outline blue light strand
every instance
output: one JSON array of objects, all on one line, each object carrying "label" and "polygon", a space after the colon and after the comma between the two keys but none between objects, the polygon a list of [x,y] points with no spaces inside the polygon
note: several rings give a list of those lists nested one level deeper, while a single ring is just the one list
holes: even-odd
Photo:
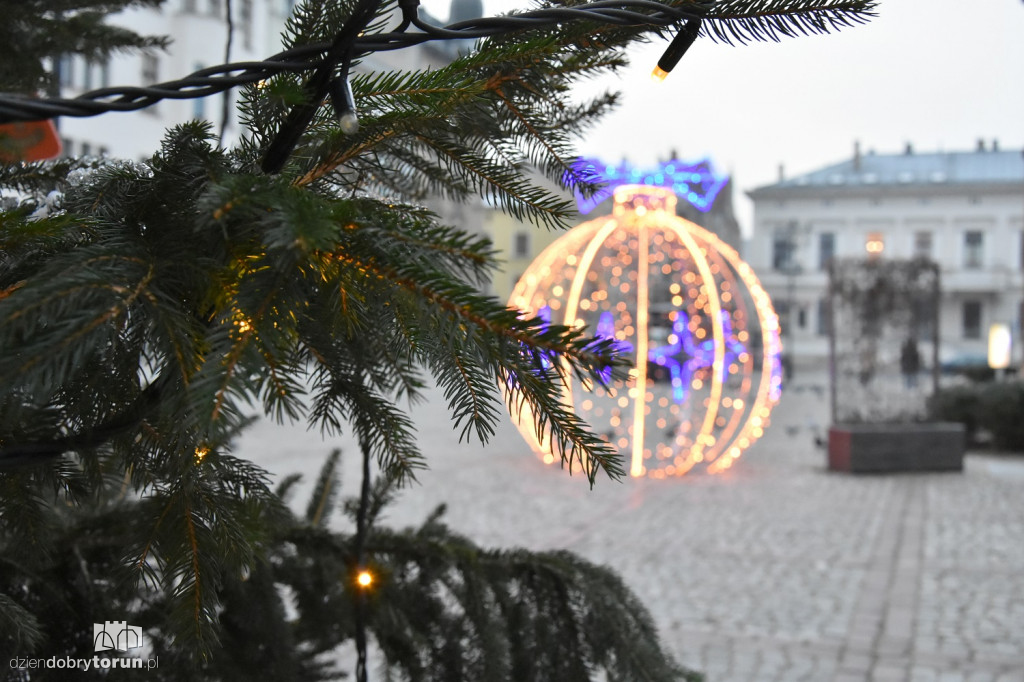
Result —
[{"label": "blue light strand", "polygon": [[[708,212],[712,207],[716,198],[729,180],[728,175],[716,173],[710,158],[690,163],[673,159],[648,170],[635,167],[624,161],[618,165],[613,165],[596,158],[580,157],[573,164],[570,171],[566,172],[566,184],[573,190],[580,213],[588,214],[604,201],[613,195],[615,188],[623,185],[634,184],[663,187],[667,188],[701,212]],[[602,185],[597,191],[588,197],[578,189],[584,183]]]}]

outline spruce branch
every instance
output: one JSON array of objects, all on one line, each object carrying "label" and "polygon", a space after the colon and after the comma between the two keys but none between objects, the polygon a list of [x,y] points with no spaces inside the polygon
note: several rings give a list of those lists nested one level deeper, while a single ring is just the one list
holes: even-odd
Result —
[{"label": "spruce branch", "polygon": [[5,3],[5,18],[0,33],[3,44],[11,46],[0,70],[0,90],[30,94],[50,89],[55,85],[53,70],[46,67],[46,61],[65,54],[79,55],[90,62],[102,62],[115,52],[162,49],[169,43],[168,37],[152,36],[141,36],[124,28],[107,24],[105,20],[106,15],[123,9],[159,6],[164,0],[67,0],[57,3],[40,0],[21,0],[15,3]]},{"label": "spruce branch", "polygon": [[453,141],[431,138],[416,134],[416,140],[436,153],[450,173],[470,176],[472,186],[517,219],[530,220],[555,227],[561,226],[561,220],[572,212],[572,203],[555,197],[523,180],[521,174],[505,165],[494,162],[474,150],[463,148]]},{"label": "spruce branch", "polygon": [[[387,567],[391,579],[379,596],[383,603],[373,611],[371,626],[389,667],[396,673],[422,680],[469,679],[530,679],[589,680],[597,670],[605,670],[612,680],[701,680],[699,675],[682,669],[666,657],[660,657],[657,632],[649,616],[624,583],[611,572],[565,552],[536,553],[523,550],[486,550],[448,530],[437,512],[418,528],[397,532],[375,527],[367,548]],[[433,634],[440,623],[449,636],[439,639]],[[423,643],[413,649],[406,645],[410,641]],[[463,647],[451,647],[452,639],[463,643]]]},{"label": "spruce branch", "polygon": [[859,0],[720,0],[709,5],[705,15],[701,33],[716,41],[731,45],[768,41],[778,42],[784,37],[823,34],[865,23],[875,16],[875,2]]},{"label": "spruce branch", "polygon": [[572,172],[572,166],[570,162],[563,157],[559,150],[556,150],[552,145],[527,118],[523,113],[502,91],[500,87],[496,87],[495,92],[508,109],[525,128],[530,136],[536,140],[546,151],[549,157],[554,161],[557,166],[561,168],[566,172]]},{"label": "spruce branch", "polygon": [[36,646],[43,640],[44,636],[42,625],[36,616],[6,594],[0,591],[0,641],[4,646],[4,651],[15,651],[30,650]]},{"label": "spruce branch", "polygon": [[334,449],[330,454],[322,467],[307,508],[305,517],[307,522],[314,527],[324,527],[333,507],[340,483],[338,473],[338,464],[341,452],[339,449]]},{"label": "spruce branch", "polygon": [[166,383],[164,379],[157,379],[143,390],[135,400],[128,404],[124,411],[97,425],[87,427],[78,433],[64,435],[60,437],[26,442],[6,443],[0,441],[0,472],[17,467],[37,465],[73,451],[91,451],[101,447],[124,434],[137,431],[150,411],[160,403]]},{"label": "spruce branch", "polygon": [[[603,374],[608,367],[616,366],[613,344],[607,340],[584,338],[581,331],[547,324],[539,319],[521,320],[517,312],[478,294],[470,288],[436,277],[430,278],[407,265],[405,272],[390,270],[372,261],[360,261],[353,254],[341,253],[337,258],[364,273],[416,294],[418,298],[436,308],[436,314],[429,316],[433,323],[448,318],[457,326],[439,335],[450,343],[456,339],[474,340],[477,348],[493,348],[493,355],[482,355],[480,362],[504,390],[506,403],[517,413],[528,403],[539,433],[550,435],[558,453],[571,469],[577,462],[593,484],[597,472],[602,469],[615,477],[622,473],[617,454],[602,440],[590,434],[583,421],[563,405],[556,388],[567,380],[567,366],[585,381],[605,382]],[[457,361],[440,365],[454,367],[457,373],[439,376],[451,398],[456,427],[464,417],[484,441],[489,434],[494,414],[485,404],[473,400],[487,384],[460,384],[469,390],[458,391],[454,389],[462,370],[459,364],[472,356],[465,356]],[[566,358],[568,363],[555,363],[545,370],[544,363],[551,354]],[[482,417],[482,421],[473,421],[472,416]]]}]

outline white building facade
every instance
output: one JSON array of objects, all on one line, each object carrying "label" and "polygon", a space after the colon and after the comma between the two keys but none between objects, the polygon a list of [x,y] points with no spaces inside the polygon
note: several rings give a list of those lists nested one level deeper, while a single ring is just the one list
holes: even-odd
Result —
[{"label": "white building facade", "polygon": [[[112,86],[148,85],[181,79],[200,69],[225,63],[229,31],[228,4],[225,0],[166,0],[160,8],[140,8],[109,17],[110,23],[129,28],[142,35],[162,35],[171,38],[169,49],[116,55],[106,64],[89,63],[78,57],[63,59],[59,71],[62,97],[74,97],[87,91]],[[223,131],[222,144],[229,148],[243,134],[238,119],[237,103],[239,87],[218,95],[193,99],[166,99],[144,109],[79,118],[62,117],[57,123],[65,156],[96,155],[140,161],[147,159],[156,151],[169,128],[191,120],[209,120],[216,135]],[[282,51],[282,34],[298,0],[231,0],[231,62],[260,61]],[[431,41],[401,49],[365,55],[353,69],[364,72],[431,69],[447,64],[472,45],[471,41]],[[433,197],[426,202],[446,223],[482,232],[486,211],[480,200],[464,204]],[[449,22],[482,16],[482,0],[451,0]],[[421,19],[439,26],[443,22],[420,9]],[[391,26],[400,24],[399,12],[394,9]]]},{"label": "white building facade", "polygon": [[[129,28],[142,35],[166,35],[172,40],[168,49],[115,55],[106,64],[90,63],[78,57],[63,59],[60,70],[62,97],[73,97],[86,91],[111,86],[149,85],[180,79],[200,69],[224,63],[228,36],[227,5],[223,0],[166,0],[160,9],[143,8],[126,11],[111,18],[109,22]],[[164,100],[144,109],[130,112],[113,112],[85,118],[62,117],[58,123],[65,155],[103,155],[138,160],[149,157],[158,147],[167,129],[188,120],[201,119],[210,121],[218,133],[223,122],[224,97],[228,98],[229,120],[224,132],[226,141],[238,138],[236,106],[237,89],[226,94],[203,98]],[[295,0],[233,0],[231,4],[233,28],[230,55],[232,62],[261,60],[282,50],[280,36]]]},{"label": "white building facade", "polygon": [[[181,79],[198,70],[225,63],[229,33],[228,10],[230,5],[231,21],[230,62],[260,61],[281,51],[285,23],[300,0],[208,0],[166,0],[160,8],[137,8],[112,16],[109,21],[144,35],[159,35],[171,38],[169,49],[115,55],[106,63],[90,63],[76,56],[62,60],[59,71],[62,97],[74,97],[90,90],[114,86],[148,85]],[[100,155],[139,160],[149,157],[159,146],[167,128],[195,119],[210,121],[217,133],[222,130],[226,97],[228,117],[222,141],[228,146],[240,136],[236,106],[238,87],[210,97],[190,99],[166,99],[144,109],[128,112],[112,112],[84,118],[63,117],[57,122],[65,156]],[[430,42],[399,50],[363,56],[356,70],[367,71],[426,69],[446,64],[457,55],[457,41]],[[481,0],[452,0],[451,11],[454,20],[481,15]],[[430,23],[441,23],[421,10],[421,16]]]},{"label": "white building facade", "polygon": [[869,257],[905,259],[923,255],[937,262],[942,272],[939,330],[941,360],[959,357],[985,358],[989,325],[996,323],[1009,324],[1014,333],[1014,365],[1022,362],[1021,329],[1024,294],[1024,158],[1020,150],[1000,151],[997,144],[980,142],[973,152],[915,153],[909,145],[902,154],[861,154],[858,146],[852,158],[809,173],[755,189],[748,193],[754,203],[754,232],[745,254],[779,310],[784,349],[796,365],[819,365],[828,357],[828,262],[834,257]]}]

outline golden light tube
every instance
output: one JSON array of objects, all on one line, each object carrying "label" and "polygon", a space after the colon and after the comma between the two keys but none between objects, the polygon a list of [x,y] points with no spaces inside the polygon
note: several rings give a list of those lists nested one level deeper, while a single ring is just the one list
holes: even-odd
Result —
[{"label": "golden light tube", "polygon": [[696,225],[691,225],[690,229],[708,241],[713,240],[716,248],[735,271],[749,291],[755,307],[765,346],[762,353],[762,369],[757,394],[744,425],[737,435],[736,440],[745,437],[752,442],[758,438],[752,436],[753,422],[756,417],[763,426],[766,421],[761,415],[761,410],[771,402],[769,395],[772,381],[772,360],[781,350],[781,344],[776,341],[776,334],[771,333],[777,328],[777,317],[774,313],[769,297],[760,284],[749,265],[740,258],[737,252],[710,232]]},{"label": "golden light tube", "polygon": [[672,230],[692,255],[694,262],[702,279],[706,284],[705,288],[712,319],[712,336],[714,348],[714,357],[712,365],[712,377],[708,408],[699,432],[695,438],[691,454],[695,461],[703,461],[704,445],[713,445],[716,440],[712,434],[722,392],[722,382],[721,371],[724,361],[724,333],[721,320],[721,307],[718,291],[707,258],[694,238],[692,234],[672,222],[666,226]]},{"label": "golden light tube", "polygon": [[637,229],[638,250],[636,339],[636,387],[637,394],[634,400],[634,413],[632,455],[630,474],[635,477],[643,476],[644,471],[643,459],[645,430],[645,412],[647,385],[648,332],[649,316],[648,281],[649,271],[649,249],[647,228],[645,221],[640,221]]}]

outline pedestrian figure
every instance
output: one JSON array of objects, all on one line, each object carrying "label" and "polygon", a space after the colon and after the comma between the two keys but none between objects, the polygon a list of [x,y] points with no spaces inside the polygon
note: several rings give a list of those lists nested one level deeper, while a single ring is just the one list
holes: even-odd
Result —
[{"label": "pedestrian figure", "polygon": [[900,362],[901,372],[904,377],[906,388],[913,388],[917,386],[917,380],[920,369],[921,362],[919,353],[916,342],[913,338],[907,338],[901,349]]}]

